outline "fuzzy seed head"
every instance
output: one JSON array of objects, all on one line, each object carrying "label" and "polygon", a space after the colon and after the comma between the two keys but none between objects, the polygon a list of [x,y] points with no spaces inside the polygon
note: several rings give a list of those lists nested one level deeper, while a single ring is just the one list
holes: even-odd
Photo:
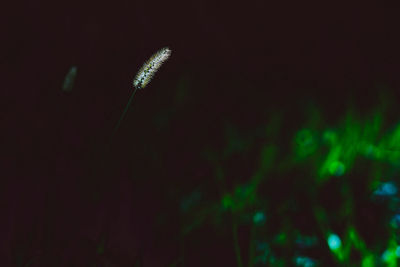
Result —
[{"label": "fuzzy seed head", "polygon": [[134,87],[140,89],[145,87],[151,80],[157,71],[161,66],[169,57],[171,53],[171,50],[167,47],[165,47],[160,50],[151,57],[148,61],[144,63],[142,67],[137,74],[133,82]]}]

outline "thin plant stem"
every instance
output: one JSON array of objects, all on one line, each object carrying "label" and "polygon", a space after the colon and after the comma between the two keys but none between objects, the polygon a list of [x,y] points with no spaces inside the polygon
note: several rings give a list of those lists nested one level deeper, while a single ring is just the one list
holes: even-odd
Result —
[{"label": "thin plant stem", "polygon": [[254,265],[254,242],[255,230],[255,226],[256,225],[252,224],[250,232],[249,252],[249,258],[248,267],[253,267]]},{"label": "thin plant stem", "polygon": [[129,108],[135,94],[138,88],[139,87],[135,87],[135,89],[130,97],[128,102],[118,122],[116,126],[113,131],[111,138],[115,135],[119,127]]},{"label": "thin plant stem", "polygon": [[237,224],[234,217],[232,226],[234,242],[235,251],[237,262],[237,266],[239,267],[243,267],[241,256],[240,248],[238,238],[237,228]]},{"label": "thin plant stem", "polygon": [[181,237],[181,257],[182,261],[181,262],[181,266],[184,267],[185,250],[185,238],[184,240],[185,236],[183,234]]},{"label": "thin plant stem", "polygon": [[[237,224],[235,216],[231,210],[232,226],[233,237],[235,253],[237,261],[237,266],[239,267],[243,267],[238,237],[237,230]],[[219,185],[221,191],[221,195],[227,192],[226,186],[226,182],[224,176],[221,166],[218,164],[215,166],[216,170],[216,174],[215,172],[217,182]]]},{"label": "thin plant stem", "polygon": [[[104,165],[104,161],[106,160],[107,153],[108,155],[111,150],[111,147],[112,141],[118,130],[120,126],[122,121],[126,114],[129,108],[135,94],[138,88],[139,87],[135,87],[134,91],[130,97],[126,106],[114,129],[110,137],[106,143],[104,149],[103,153],[101,153],[99,166],[100,166]],[[104,231],[105,238],[105,242],[108,242],[109,238],[109,230],[111,226],[108,224],[106,224]],[[108,229],[108,234],[107,232]],[[139,265],[140,267],[140,262]]]}]

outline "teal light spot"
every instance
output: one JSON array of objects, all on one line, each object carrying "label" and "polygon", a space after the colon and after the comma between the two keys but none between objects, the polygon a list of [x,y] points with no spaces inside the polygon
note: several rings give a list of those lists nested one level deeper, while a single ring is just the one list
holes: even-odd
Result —
[{"label": "teal light spot", "polygon": [[390,253],[387,249],[382,255],[382,260],[386,262],[390,259]]},{"label": "teal light spot", "polygon": [[316,245],[317,241],[317,238],[314,236],[298,236],[295,242],[299,247],[304,248],[308,248],[313,246]]},{"label": "teal light spot", "polygon": [[387,182],[388,183],[383,183],[374,193],[375,195],[384,196],[392,196],[396,194],[397,193],[397,189],[395,185],[393,183]]},{"label": "teal light spot", "polygon": [[400,215],[398,214],[397,214],[393,216],[390,222],[390,225],[394,228],[399,228],[400,224]]},{"label": "teal light spot", "polygon": [[263,265],[267,264],[267,261],[270,255],[270,252],[269,247],[267,243],[262,241],[256,241],[256,250],[258,255],[259,256],[255,257],[254,262],[256,264],[261,264]]},{"label": "teal light spot", "polygon": [[264,251],[268,250],[269,247],[267,242],[260,241],[256,241],[256,250],[259,251]]},{"label": "teal light spot", "polygon": [[391,183],[385,183],[382,188],[385,193],[389,195],[393,195],[397,193],[397,188]]},{"label": "teal light spot", "polygon": [[258,225],[261,225],[265,223],[266,219],[266,217],[263,212],[257,212],[253,217],[253,222]]},{"label": "teal light spot", "polygon": [[331,250],[338,250],[341,246],[341,240],[339,236],[335,234],[330,234],[332,235],[329,235],[327,242],[328,242],[328,246],[329,246]]},{"label": "teal light spot", "polygon": [[395,261],[396,255],[397,257],[397,249],[396,251],[390,250],[386,250],[382,255],[382,259],[383,261],[388,263],[389,262]]},{"label": "teal light spot", "polygon": [[315,261],[313,259],[306,257],[299,256],[298,258],[297,256],[295,260],[296,266],[311,267],[315,266]]},{"label": "teal light spot", "polygon": [[342,176],[345,172],[345,167],[343,163],[339,161],[333,161],[333,162],[329,164],[329,172],[331,175],[338,176]]},{"label": "teal light spot", "polygon": [[400,258],[400,246],[397,246],[396,251],[397,252],[395,252],[397,257]]}]

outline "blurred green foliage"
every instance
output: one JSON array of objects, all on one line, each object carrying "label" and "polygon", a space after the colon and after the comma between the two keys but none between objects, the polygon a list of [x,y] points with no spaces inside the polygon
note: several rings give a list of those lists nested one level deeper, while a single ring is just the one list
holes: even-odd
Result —
[{"label": "blurred green foliage", "polygon": [[[390,126],[384,120],[384,106],[362,117],[352,109],[335,125],[329,125],[323,120],[323,116],[314,108],[308,109],[308,117],[301,128],[291,136],[292,144],[291,150],[287,151],[280,149],[284,141],[280,135],[282,118],[276,114],[267,119],[265,126],[246,133],[237,129],[229,123],[226,129],[226,142],[224,147],[218,151],[208,147],[204,154],[215,169],[215,180],[220,190],[219,199],[207,200],[194,196],[182,200],[182,206],[188,207],[189,199],[196,199],[196,205],[204,207],[202,211],[192,211],[198,214],[191,223],[190,232],[201,226],[207,216],[216,216],[221,227],[229,227],[233,222],[247,231],[248,239],[232,240],[241,243],[234,246],[241,248],[239,260],[244,262],[248,258],[248,265],[238,262],[239,266],[396,266],[400,255],[397,236],[400,223],[400,215],[396,215],[400,208],[397,204],[397,178],[400,159],[400,123]],[[253,159],[255,168],[251,169],[252,173],[242,179],[230,180],[231,173],[241,169],[242,165],[223,165],[238,154],[247,155],[256,151],[259,157]],[[373,232],[376,227],[380,227],[379,231]],[[380,218],[378,214],[387,214]],[[260,136],[263,141],[257,141]],[[377,240],[374,244],[371,240]]]}]

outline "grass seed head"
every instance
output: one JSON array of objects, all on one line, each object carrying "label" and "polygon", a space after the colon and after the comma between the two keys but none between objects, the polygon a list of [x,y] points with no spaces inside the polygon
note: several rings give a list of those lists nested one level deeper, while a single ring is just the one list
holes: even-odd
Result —
[{"label": "grass seed head", "polygon": [[147,61],[144,64],[137,74],[133,82],[134,87],[140,89],[145,87],[151,80],[157,71],[161,66],[169,57],[171,53],[171,50],[167,47],[161,49],[157,52]]}]

